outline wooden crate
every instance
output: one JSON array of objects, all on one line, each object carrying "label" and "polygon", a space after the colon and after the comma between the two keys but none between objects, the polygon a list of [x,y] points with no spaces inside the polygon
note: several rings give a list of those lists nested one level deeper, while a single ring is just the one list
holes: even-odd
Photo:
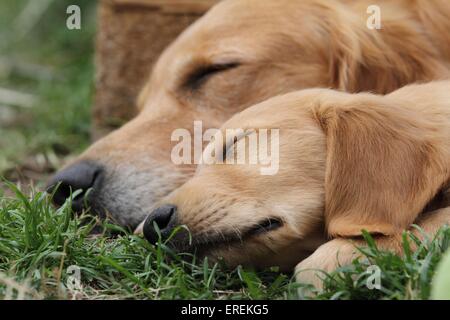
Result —
[{"label": "wooden crate", "polygon": [[139,92],[150,73],[152,66],[165,47],[169,44],[188,26],[202,15],[218,1],[216,0],[100,0],[98,14],[98,32],[96,42],[96,65],[95,96],[93,110],[93,140],[97,139],[116,128],[137,114],[136,101]]}]

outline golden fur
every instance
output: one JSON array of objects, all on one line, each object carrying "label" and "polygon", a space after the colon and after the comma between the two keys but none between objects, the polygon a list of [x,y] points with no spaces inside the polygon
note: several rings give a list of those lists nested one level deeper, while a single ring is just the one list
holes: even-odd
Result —
[{"label": "golden fur", "polygon": [[[361,230],[365,229],[374,236],[380,247],[400,252],[401,233],[415,223],[432,235],[443,225],[450,222],[450,80],[425,84],[407,86],[385,96],[366,93],[352,94],[325,89],[310,89],[279,96],[247,109],[233,117],[222,126],[222,132],[229,128],[241,128],[245,130],[257,130],[268,128],[280,128],[280,170],[275,176],[262,176],[256,164],[234,165],[218,164],[200,165],[194,177],[161,202],[177,206],[177,221],[190,229],[194,245],[198,244],[199,253],[215,258],[222,257],[229,265],[247,264],[259,267],[273,265],[288,269],[300,262],[297,267],[299,281],[316,282],[313,272],[300,272],[309,268],[331,271],[340,263],[350,263],[356,254],[354,242],[363,244]],[[248,234],[248,230],[265,220],[275,218],[284,222],[280,228],[260,234]],[[427,206],[438,195],[442,196],[434,204],[437,210],[427,211]],[[301,263],[306,254],[316,251]]]},{"label": "golden fur", "polygon": [[[409,83],[448,77],[450,56],[450,8],[446,0],[404,0],[394,1],[352,0],[306,0],[302,1],[282,0],[227,0],[221,2],[180,36],[163,54],[155,66],[152,74],[139,99],[141,111],[137,118],[115,132],[96,143],[75,161],[89,160],[100,164],[104,170],[103,184],[92,195],[94,208],[108,211],[119,223],[134,227],[149,213],[158,201],[193,175],[196,166],[175,166],[170,160],[171,143],[170,134],[176,128],[192,129],[193,120],[203,120],[203,128],[217,127],[234,114],[254,104],[276,95],[310,87],[330,87],[352,92],[368,91],[387,93]],[[367,5],[380,4],[382,14],[382,30],[370,30],[366,27]],[[189,82],[193,75],[209,67],[218,65],[226,68],[220,72]],[[349,212],[341,212],[341,218],[335,221],[336,229],[353,215]],[[409,164],[421,157],[427,147],[427,141],[423,141],[425,150],[418,150]],[[380,194],[367,206],[373,206],[386,195]],[[399,228],[412,221],[409,217],[398,224]],[[396,186],[403,182],[414,185],[414,181],[401,181],[394,178]],[[380,232],[387,232],[391,226],[380,226]],[[368,218],[359,222],[362,227],[372,220]],[[330,130],[343,130],[330,124]],[[422,163],[420,168],[426,169],[427,163]],[[424,193],[420,197],[427,198],[428,194]],[[361,201],[358,208],[366,205]],[[341,194],[343,200],[349,195]],[[409,194],[408,189],[401,196]],[[413,137],[413,131],[407,135]]]}]

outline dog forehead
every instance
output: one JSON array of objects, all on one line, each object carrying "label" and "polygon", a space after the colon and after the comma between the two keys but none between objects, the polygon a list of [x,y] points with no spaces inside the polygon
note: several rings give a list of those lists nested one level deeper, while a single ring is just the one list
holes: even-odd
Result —
[{"label": "dog forehead", "polygon": [[287,26],[289,21],[295,21],[296,27],[300,22],[293,18],[286,16],[287,11],[286,4],[292,5],[291,0],[265,1],[227,0],[221,1],[217,4],[181,34],[172,46],[173,53],[179,52],[182,47],[187,51],[200,53],[204,52],[207,55],[217,52],[224,54],[227,50],[232,51],[245,51],[245,48],[252,49],[258,49],[258,45],[268,44],[264,39],[285,33],[280,24]]},{"label": "dog forehead", "polygon": [[311,111],[314,106],[321,103],[320,96],[330,91],[326,89],[307,89],[274,97],[246,109],[241,112],[236,114],[223,124],[222,130],[235,128],[250,129],[270,129],[293,128],[300,128],[303,124],[312,123]]},{"label": "dog forehead", "polygon": [[217,18],[228,18],[221,21],[229,21],[230,24],[235,23],[234,19],[246,18],[243,21],[254,18],[263,17],[269,18],[275,9],[279,8],[283,8],[283,4],[281,4],[287,0],[271,1],[238,0],[228,0],[217,3],[204,17],[206,20],[210,19],[212,24],[218,21]]}]

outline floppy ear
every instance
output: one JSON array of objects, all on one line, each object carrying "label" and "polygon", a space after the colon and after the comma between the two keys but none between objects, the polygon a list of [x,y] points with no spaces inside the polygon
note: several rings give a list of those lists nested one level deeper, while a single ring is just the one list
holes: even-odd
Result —
[{"label": "floppy ear", "polygon": [[388,93],[408,84],[420,81],[430,81],[434,79],[448,77],[448,69],[440,60],[440,55],[430,41],[423,35],[418,33],[415,25],[408,25],[409,21],[384,21],[382,30],[369,30],[363,21],[356,17],[346,14],[344,22],[334,21],[329,24],[335,27],[330,28],[329,69],[332,88],[336,88],[348,92],[372,91],[378,93]]},{"label": "floppy ear", "polygon": [[439,190],[448,178],[444,164],[445,156],[440,153],[439,143],[443,140],[438,137],[433,126],[425,121],[417,114],[412,111],[393,106],[384,106],[371,102],[347,107],[319,106],[314,110],[314,114],[327,135],[327,154],[325,192],[325,220],[329,236],[359,236],[362,229],[374,234],[391,235],[410,226],[428,203]]}]

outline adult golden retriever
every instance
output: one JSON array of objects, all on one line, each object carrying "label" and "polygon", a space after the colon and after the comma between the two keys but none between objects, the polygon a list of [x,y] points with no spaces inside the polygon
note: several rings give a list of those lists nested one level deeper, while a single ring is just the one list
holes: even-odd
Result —
[{"label": "adult golden retriever", "polygon": [[[58,204],[63,203],[73,189],[92,190],[86,198],[81,195],[73,201],[73,208],[78,211],[86,203],[101,216],[109,214],[119,223],[133,228],[151,212],[156,202],[185,182],[194,173],[195,165],[175,166],[171,161],[171,133],[178,128],[192,129],[194,120],[203,120],[203,128],[218,127],[235,113],[273,96],[304,88],[319,87],[336,88],[350,92],[371,91],[378,93],[388,93],[411,82],[432,80],[448,76],[450,56],[450,10],[447,0],[408,0],[388,1],[358,0],[227,0],[221,2],[180,36],[163,54],[155,66],[152,74],[139,99],[141,112],[134,120],[93,145],[77,159],[53,177],[50,186],[61,183],[53,199]],[[367,27],[367,6],[375,4],[380,5],[382,29],[373,31]]]},{"label": "adult golden retriever", "polygon": [[[208,164],[201,164],[193,178],[171,193],[147,219],[143,226],[144,235],[153,243],[159,238],[153,223],[158,225],[163,238],[168,236],[180,225],[186,225],[191,233],[180,232],[173,237],[172,244],[178,250],[196,249],[197,253],[215,259],[221,257],[231,266],[241,264],[259,267],[276,265],[284,269],[297,268],[299,280],[318,283],[311,270],[319,269],[331,271],[339,265],[349,264],[356,255],[355,244],[363,245],[362,229],[373,235],[380,248],[401,252],[402,232],[415,223],[432,236],[440,227],[450,222],[450,80],[425,84],[407,86],[384,96],[367,93],[350,94],[327,89],[307,89],[273,98],[239,113],[225,123],[213,142],[205,149],[203,157]],[[258,149],[250,149],[250,135],[268,128],[279,128],[279,171],[273,175],[261,175],[260,164],[251,164],[249,160]],[[221,139],[229,129],[241,129],[245,132],[235,139]],[[225,162],[229,156],[241,158],[243,164],[230,165]],[[243,142],[245,146],[241,155],[230,151]],[[227,150],[219,155],[215,150]],[[211,157],[218,161],[209,161]]]}]

